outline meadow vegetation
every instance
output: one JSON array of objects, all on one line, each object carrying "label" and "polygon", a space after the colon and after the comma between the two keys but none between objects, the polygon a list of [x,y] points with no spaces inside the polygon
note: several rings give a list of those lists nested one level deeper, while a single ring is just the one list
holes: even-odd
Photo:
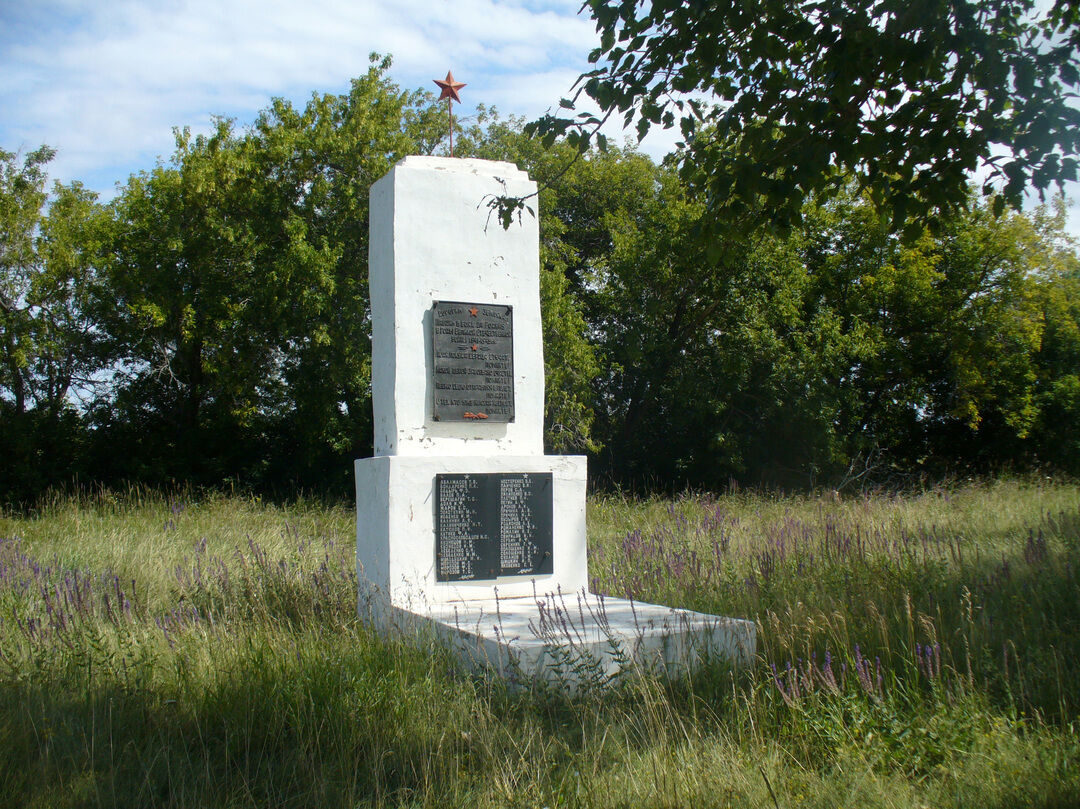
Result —
[{"label": "meadow vegetation", "polygon": [[30,515],[0,517],[0,802],[5,806],[587,806],[594,807],[1076,806],[1080,801],[1077,697],[1080,680],[1080,485],[1046,480],[958,484],[903,495],[785,497],[741,492],[644,500],[605,496],[590,499],[590,575],[595,591],[754,619],[759,624],[759,656],[749,671],[730,672],[720,660],[670,680],[631,675],[571,697],[555,686],[509,690],[499,681],[462,672],[444,650],[416,640],[381,638],[356,619],[352,509],[302,501],[283,506],[223,495],[128,493],[52,498]]}]

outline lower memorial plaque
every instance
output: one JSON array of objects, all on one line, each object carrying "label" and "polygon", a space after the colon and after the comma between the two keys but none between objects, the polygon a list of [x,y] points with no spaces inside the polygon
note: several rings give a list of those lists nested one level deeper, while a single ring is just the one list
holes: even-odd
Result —
[{"label": "lower memorial plaque", "polygon": [[501,576],[553,573],[552,530],[553,485],[551,473],[478,473],[474,474],[436,474],[435,498],[436,581],[449,581],[494,579]]}]

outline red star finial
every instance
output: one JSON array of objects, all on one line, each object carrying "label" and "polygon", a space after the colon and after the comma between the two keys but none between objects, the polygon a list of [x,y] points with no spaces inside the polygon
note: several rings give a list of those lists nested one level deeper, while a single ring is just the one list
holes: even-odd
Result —
[{"label": "red star finial", "polygon": [[449,99],[461,103],[461,100],[458,94],[458,90],[468,85],[454,80],[452,72],[448,70],[445,80],[434,80],[434,83],[441,88],[441,94],[438,100]]},{"label": "red star finial", "polygon": [[441,94],[438,100],[446,99],[447,103],[449,123],[450,152],[450,156],[453,157],[453,128],[452,105],[454,101],[461,103],[458,93],[459,89],[463,88],[466,84],[454,80],[452,73],[449,69],[445,80],[434,80],[434,83],[441,88]]}]

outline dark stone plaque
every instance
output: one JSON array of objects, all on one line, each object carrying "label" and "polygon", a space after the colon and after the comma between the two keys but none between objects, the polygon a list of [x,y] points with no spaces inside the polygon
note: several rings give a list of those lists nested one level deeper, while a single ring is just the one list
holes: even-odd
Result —
[{"label": "dark stone plaque", "polygon": [[433,418],[438,421],[469,421],[514,422],[513,322],[511,306],[458,302],[436,301],[433,306],[434,409]]},{"label": "dark stone plaque", "polygon": [[482,580],[514,575],[549,574],[553,572],[553,547],[552,530],[553,486],[551,473],[480,473],[476,474],[436,474],[435,498],[436,581]]}]

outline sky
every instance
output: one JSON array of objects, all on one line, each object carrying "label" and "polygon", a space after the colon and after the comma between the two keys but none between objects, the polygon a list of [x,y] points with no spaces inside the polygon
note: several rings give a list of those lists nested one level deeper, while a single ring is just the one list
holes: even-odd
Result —
[{"label": "sky", "polygon": [[[391,79],[404,89],[437,89],[432,81],[452,70],[456,79],[466,83],[456,114],[467,119],[478,102],[506,114],[536,117],[555,107],[587,65],[587,54],[599,43],[592,20],[579,14],[580,0],[129,0],[0,0],[0,149],[24,153],[46,143],[58,151],[49,175],[63,182],[79,180],[108,200],[131,173],[152,168],[158,159],[167,160],[174,148],[173,127],[189,127],[194,133],[209,132],[214,115],[231,118],[246,126],[277,96],[302,106],[313,93],[346,92],[351,78],[367,72],[370,52],[392,56]],[[640,147],[657,160],[674,146],[678,130],[652,133]],[[1071,208],[1069,231],[1080,237],[1080,207]]]},{"label": "sky", "polygon": [[[438,92],[433,80],[452,70],[456,79],[467,83],[457,115],[468,116],[479,102],[502,113],[535,117],[558,103],[587,65],[587,54],[598,42],[592,21],[577,14],[581,0],[395,0],[97,0],[0,0],[0,133],[0,149],[28,152],[44,142],[58,151],[50,175],[65,182],[76,179],[107,196],[134,171],[152,168],[158,156],[167,159],[174,147],[173,127],[190,127],[194,133],[208,131],[214,115],[233,118],[243,127],[277,96],[302,105],[312,93],[346,92],[350,79],[367,71],[371,51],[392,56],[391,78],[404,89],[426,88]],[[652,150],[660,157],[676,138]]]}]

